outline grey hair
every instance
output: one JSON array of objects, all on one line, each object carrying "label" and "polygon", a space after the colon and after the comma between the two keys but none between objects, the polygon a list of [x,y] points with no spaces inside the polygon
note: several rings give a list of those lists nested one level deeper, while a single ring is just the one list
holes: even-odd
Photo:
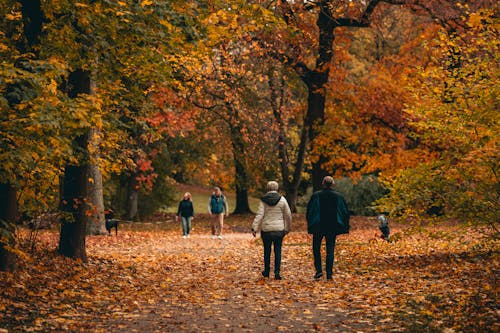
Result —
[{"label": "grey hair", "polygon": [[279,184],[275,181],[270,181],[268,182],[266,187],[267,191],[277,191],[279,188]]},{"label": "grey hair", "polygon": [[330,188],[333,187],[335,183],[333,177],[329,176],[326,176],[324,177],[322,182],[323,186]]}]

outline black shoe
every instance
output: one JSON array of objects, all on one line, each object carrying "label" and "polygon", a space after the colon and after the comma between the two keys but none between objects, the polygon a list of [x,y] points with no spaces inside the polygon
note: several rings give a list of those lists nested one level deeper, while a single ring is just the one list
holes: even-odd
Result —
[{"label": "black shoe", "polygon": [[332,280],[332,276],[331,275],[327,275],[327,280]]},{"label": "black shoe", "polygon": [[314,275],[314,279],[320,279],[323,275],[323,273],[322,272],[318,272]]},{"label": "black shoe", "polygon": [[261,273],[263,277],[267,277],[265,278],[269,277],[269,272],[263,271]]},{"label": "black shoe", "polygon": [[282,280],[282,277],[279,275],[275,275],[275,280]]}]

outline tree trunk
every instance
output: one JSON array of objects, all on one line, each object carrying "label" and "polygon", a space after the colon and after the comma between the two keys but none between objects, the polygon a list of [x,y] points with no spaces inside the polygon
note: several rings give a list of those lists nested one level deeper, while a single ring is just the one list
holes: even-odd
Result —
[{"label": "tree trunk", "polygon": [[127,200],[127,205],[128,209],[127,218],[129,220],[133,220],[137,218],[138,212],[138,182],[136,178],[136,174],[134,173],[130,176],[129,180]]},{"label": "tree trunk", "polygon": [[[331,62],[334,54],[333,47],[333,42],[335,38],[334,31],[336,25],[332,18],[331,8],[328,1],[321,1],[319,5],[321,9],[318,15],[316,24],[319,30],[318,53],[315,69],[307,73],[304,81],[308,88],[308,107],[304,125],[308,127],[310,144],[315,144],[314,141],[319,134],[324,124],[326,93],[326,86],[328,82]],[[312,173],[313,191],[320,190],[322,179],[328,173],[321,168],[326,159],[322,152],[317,159],[312,164]]]},{"label": "tree trunk", "polygon": [[249,205],[248,187],[249,189],[248,181],[248,177],[244,163],[242,159],[244,155],[239,155],[239,153],[236,153],[234,158],[235,168],[235,176],[236,198],[235,208],[232,214],[251,214],[252,212]]},{"label": "tree trunk", "polygon": [[[14,236],[15,228],[15,223],[17,215],[17,208],[16,191],[10,183],[0,183],[0,271],[14,271],[16,268],[16,255],[7,248],[12,248],[16,245]],[[42,31],[43,17],[40,0],[19,0],[23,21],[23,27],[24,41],[18,44],[17,47],[21,53],[31,52],[36,54],[36,50],[33,49],[33,46],[39,43],[39,37]]]},{"label": "tree trunk", "polygon": [[236,188],[236,205],[233,214],[252,214],[252,212],[249,206],[249,203],[248,190],[244,189],[239,189],[237,185]]},{"label": "tree trunk", "polygon": [[[73,213],[71,221],[67,219],[63,219],[61,229],[59,243],[59,253],[67,257],[87,261],[86,252],[86,238],[87,226],[90,222],[92,216],[89,195],[90,162],[88,144],[89,146],[90,129],[89,132],[76,138],[75,140],[76,154],[78,154],[79,166],[66,166],[63,182],[61,199],[62,198],[61,210]],[[70,74],[68,80],[68,97],[75,98],[82,94],[90,94],[91,90],[91,85],[90,72],[79,69]]]},{"label": "tree trunk", "polygon": [[[248,193],[249,189],[249,178],[246,165],[246,158],[245,143],[241,135],[241,127],[238,125],[230,125],[230,136],[232,148],[235,171],[235,182],[236,198],[235,207],[232,214],[252,214],[249,204],[249,197]],[[237,110],[232,110],[237,118]]]},{"label": "tree trunk", "polygon": [[[323,91],[324,88],[319,91],[320,87],[324,87],[325,81],[328,78],[319,78],[319,77],[312,82],[310,84],[308,95],[308,109],[306,117],[306,122],[305,126],[307,126],[309,135],[308,141],[314,145],[314,141],[318,136],[324,124],[325,95]],[[321,152],[316,159],[312,163],[312,178],[313,192],[321,189],[322,178],[329,173],[321,167],[327,159]]]},{"label": "tree trunk", "polygon": [[16,263],[17,259],[15,254],[7,249],[10,247],[12,248],[16,246],[14,234],[15,230],[15,223],[17,212],[16,190],[9,183],[0,183],[0,233],[2,236],[0,239],[0,271],[8,271],[13,272],[16,268]]},{"label": "tree trunk", "polygon": [[[347,27],[365,27],[369,26],[370,16],[380,1],[376,0],[369,1],[366,7],[365,12],[361,14],[359,19],[349,17],[335,18],[333,2],[330,0],[319,0],[314,2],[318,14],[316,24],[318,28],[319,38],[317,46],[317,52],[316,61],[314,69],[309,69],[307,65],[299,58],[292,62],[292,66],[308,88],[307,112],[304,125],[309,133],[308,138],[309,144],[313,147],[323,125],[325,118],[325,109],[326,89],[329,78],[330,67],[334,54],[334,50],[333,43],[335,39],[335,29],[342,26]],[[324,171],[322,167],[327,158],[321,151],[318,157],[312,164],[312,181],[314,190],[319,190],[324,176],[332,172]],[[292,11],[288,1],[282,1],[278,3],[283,14],[283,18],[287,24],[293,24],[295,15]]]},{"label": "tree trunk", "polygon": [[89,168],[90,178],[94,180],[90,185],[89,194],[89,198],[91,203],[93,207],[92,212],[93,212],[88,230],[90,235],[100,235],[107,234],[105,227],[104,208],[102,175],[99,169],[98,165],[91,164]]},{"label": "tree trunk", "polygon": [[25,38],[25,43],[27,44],[20,47],[23,53],[30,51],[33,51],[33,46],[39,44],[39,38],[41,34],[42,30],[42,26],[44,21],[44,16],[41,7],[41,0],[19,0],[22,6],[21,9],[23,20],[23,31]]},{"label": "tree trunk", "polygon": [[[292,212],[297,212],[297,202],[299,193],[299,186],[302,179],[302,172],[304,167],[305,161],[306,150],[308,145],[308,128],[305,126],[302,128],[300,141],[298,149],[297,158],[294,165],[293,172],[293,176],[289,176],[285,179],[283,176],[283,184],[285,192],[285,197],[289,204],[290,208]],[[281,144],[279,149],[285,149]]]},{"label": "tree trunk", "polygon": [[[90,130],[89,139],[90,144],[93,145],[90,168],[90,176],[93,181],[91,184],[89,191],[89,197],[93,207],[93,213],[88,230],[90,235],[102,235],[107,234],[105,226],[103,185],[102,174],[98,163],[100,155],[100,151],[98,148],[100,143],[98,129],[94,128]],[[95,94],[96,88],[97,65],[93,67],[90,79],[90,94]],[[95,64],[98,64],[98,57],[96,56]],[[95,53],[95,48],[93,48],[93,52]]]},{"label": "tree trunk", "polygon": [[75,259],[80,259],[84,262],[87,262],[86,251],[86,233],[91,215],[87,213],[90,209],[87,197],[89,184],[88,180],[89,176],[89,166],[71,166],[67,165],[65,169],[62,190],[62,204],[61,209],[72,214],[71,218],[64,218],[61,222],[61,228],[59,242],[59,253],[67,257]]},{"label": "tree trunk", "polygon": [[[240,126],[235,125],[230,128],[231,141],[233,149],[233,153],[235,168],[236,201],[233,214],[251,214],[252,212],[249,206],[248,193],[249,183],[245,160],[245,144],[242,138]],[[237,112],[235,109],[234,113],[237,117]]]},{"label": "tree trunk", "polygon": [[[287,142],[287,130],[282,115],[282,110],[285,106],[284,96],[285,78],[281,69],[277,76],[272,69],[269,74],[269,83],[271,98],[271,106],[275,120],[278,126],[278,153],[283,185],[283,189],[285,192],[285,196],[292,212],[297,212],[298,189],[302,178],[302,172],[305,162],[305,155],[308,142],[308,127],[304,125],[301,131],[301,136],[295,163],[293,165],[293,170],[291,170],[291,162],[289,158]],[[275,80],[279,78],[279,83]]]}]

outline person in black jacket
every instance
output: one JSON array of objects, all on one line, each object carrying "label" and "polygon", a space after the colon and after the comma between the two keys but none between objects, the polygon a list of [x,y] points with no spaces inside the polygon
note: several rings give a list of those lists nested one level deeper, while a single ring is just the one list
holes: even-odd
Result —
[{"label": "person in black jacket", "polygon": [[194,216],[194,210],[190,192],[186,192],[183,197],[183,200],[180,201],[176,217],[176,222],[179,216],[181,218],[183,234],[183,238],[189,238],[191,229],[191,223]]},{"label": "person in black jacket", "polygon": [[334,180],[330,175],[323,178],[323,190],[314,193],[308,203],[306,215],[308,226],[308,233],[313,234],[313,242],[312,246],[314,259],[314,264],[316,272],[314,276],[315,280],[321,278],[323,274],[321,259],[321,247],[322,239],[326,238],[326,269],[327,279],[332,279],[332,275],[334,260],[334,249],[337,235],[349,232],[349,213],[344,199],[341,194],[333,190]]}]

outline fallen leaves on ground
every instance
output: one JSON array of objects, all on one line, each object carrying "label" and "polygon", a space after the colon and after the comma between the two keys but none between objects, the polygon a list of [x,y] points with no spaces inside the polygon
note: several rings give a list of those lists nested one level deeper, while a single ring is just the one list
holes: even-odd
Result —
[{"label": "fallen leaves on ground", "polygon": [[190,239],[180,238],[180,225],[172,223],[122,225],[117,236],[93,236],[87,238],[88,264],[57,256],[55,250],[59,233],[48,231],[41,233],[37,252],[16,273],[0,273],[0,326],[12,332],[70,331],[93,332],[391,332],[498,332],[498,245],[495,241],[469,228],[451,225],[418,229],[393,225],[393,243],[375,239],[376,221],[365,218],[354,218],[351,234],[338,237],[335,256],[334,280],[314,281],[310,237],[303,231],[304,217],[296,216],[295,231],[286,236],[283,249],[282,281],[260,277],[262,266],[262,244],[249,233],[239,232],[250,225],[252,218],[231,216],[226,222],[225,234],[222,240],[209,238],[208,219],[201,217],[194,222],[195,228]]}]

